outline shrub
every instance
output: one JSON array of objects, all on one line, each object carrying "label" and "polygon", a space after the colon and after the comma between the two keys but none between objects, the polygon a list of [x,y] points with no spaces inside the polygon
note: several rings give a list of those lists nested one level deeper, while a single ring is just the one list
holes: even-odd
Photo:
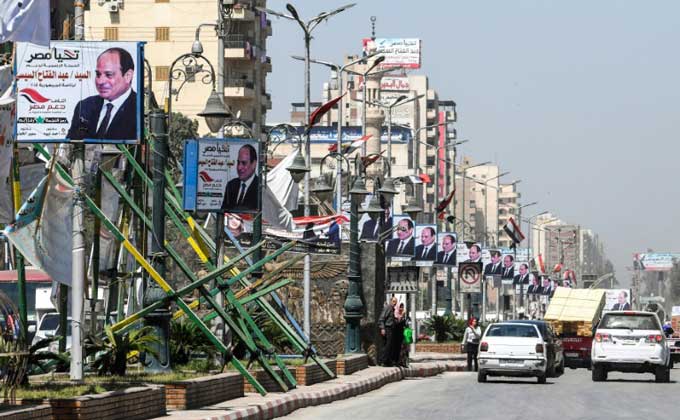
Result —
[{"label": "shrub", "polygon": [[424,326],[428,334],[434,334],[436,342],[455,341],[461,341],[465,330],[465,320],[456,318],[454,315],[445,315],[441,316],[435,315],[424,322]]}]

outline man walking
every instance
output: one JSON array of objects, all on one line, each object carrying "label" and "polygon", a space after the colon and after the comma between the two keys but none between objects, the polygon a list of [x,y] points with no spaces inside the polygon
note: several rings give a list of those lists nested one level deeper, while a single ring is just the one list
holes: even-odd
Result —
[{"label": "man walking", "polygon": [[396,297],[392,297],[389,303],[386,304],[378,320],[378,328],[380,329],[380,333],[383,339],[383,347],[381,356],[379,362],[380,366],[392,366],[393,329],[395,322],[395,317],[394,315],[396,306],[398,301]]}]

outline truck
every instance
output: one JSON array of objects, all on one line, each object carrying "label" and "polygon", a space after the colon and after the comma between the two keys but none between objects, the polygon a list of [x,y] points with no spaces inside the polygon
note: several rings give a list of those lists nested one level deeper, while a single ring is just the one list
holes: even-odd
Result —
[{"label": "truck", "polygon": [[548,321],[555,332],[562,342],[566,367],[573,368],[581,367],[590,368],[591,364],[591,351],[594,329],[598,324],[605,306],[606,294],[603,289],[575,289],[563,287],[558,287],[555,292],[546,311],[544,320]]}]

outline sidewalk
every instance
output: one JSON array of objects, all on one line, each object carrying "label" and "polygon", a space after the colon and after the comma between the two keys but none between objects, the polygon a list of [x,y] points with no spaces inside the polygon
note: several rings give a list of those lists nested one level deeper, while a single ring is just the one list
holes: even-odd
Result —
[{"label": "sidewalk", "polygon": [[169,411],[167,415],[157,419],[170,420],[230,420],[234,419],[263,420],[284,416],[300,408],[325,404],[370,392],[385,385],[405,378],[434,376],[447,371],[464,371],[465,363],[459,354],[451,358],[447,355],[432,353],[421,353],[415,360],[440,360],[431,362],[413,362],[409,368],[386,367],[371,367],[347,376],[339,376],[335,379],[310,386],[300,386],[286,393],[270,393],[264,396],[254,393],[250,393],[243,397],[200,409],[190,410]]}]

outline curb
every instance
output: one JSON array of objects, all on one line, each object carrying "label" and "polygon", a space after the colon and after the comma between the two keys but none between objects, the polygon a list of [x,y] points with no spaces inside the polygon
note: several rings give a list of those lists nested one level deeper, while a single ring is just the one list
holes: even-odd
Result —
[{"label": "curb", "polygon": [[378,389],[389,383],[400,381],[405,378],[428,377],[435,376],[444,372],[457,372],[465,370],[465,366],[452,363],[443,362],[439,363],[428,363],[423,366],[412,366],[408,368],[387,368],[378,375],[353,383],[343,384],[330,390],[302,392],[293,394],[283,394],[275,400],[269,401],[243,408],[238,408],[224,415],[204,417],[205,420],[267,420],[287,415],[298,409],[325,404],[346,399]]}]

